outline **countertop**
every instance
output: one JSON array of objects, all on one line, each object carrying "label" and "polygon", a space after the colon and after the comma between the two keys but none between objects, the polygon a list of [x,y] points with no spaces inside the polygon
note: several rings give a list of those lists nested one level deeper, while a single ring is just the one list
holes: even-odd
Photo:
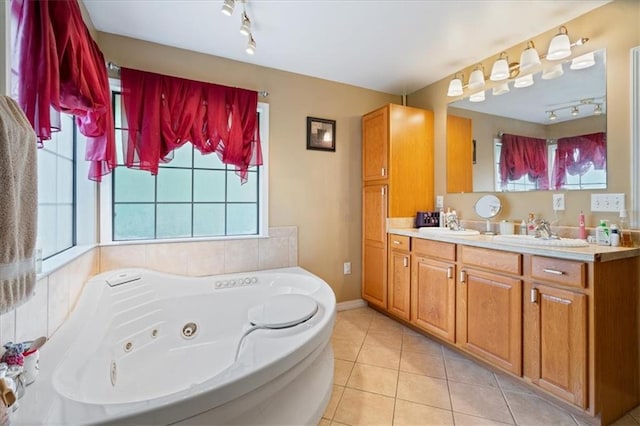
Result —
[{"label": "countertop", "polygon": [[397,228],[393,227],[388,229],[388,233],[417,238],[467,245],[477,247],[551,257],[563,259],[574,260],[588,262],[604,262],[639,256],[640,254],[640,248],[636,247],[614,247],[591,244],[587,247],[571,247],[571,248],[547,246],[534,246],[521,244],[511,243],[495,240],[493,235],[460,236],[448,235],[429,235],[419,231],[415,228]]}]

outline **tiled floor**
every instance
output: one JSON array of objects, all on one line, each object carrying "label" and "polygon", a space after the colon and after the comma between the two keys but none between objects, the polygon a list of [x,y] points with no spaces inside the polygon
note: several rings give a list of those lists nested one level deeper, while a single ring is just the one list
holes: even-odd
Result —
[{"label": "tiled floor", "polygon": [[[319,425],[497,425],[506,424],[529,425],[590,425],[590,418],[566,411],[551,400],[546,400],[532,392],[527,386],[504,374],[496,373],[369,308],[361,308],[338,313],[332,338],[335,360],[334,390],[329,404]],[[618,421],[617,425],[640,425],[640,406]]]}]

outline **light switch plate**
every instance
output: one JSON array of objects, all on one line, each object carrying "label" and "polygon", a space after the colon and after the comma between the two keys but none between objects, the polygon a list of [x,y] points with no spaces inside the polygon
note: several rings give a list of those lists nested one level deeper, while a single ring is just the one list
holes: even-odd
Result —
[{"label": "light switch plate", "polygon": [[565,209],[565,199],[564,194],[553,194],[553,210],[556,211],[564,211]]},{"label": "light switch plate", "polygon": [[436,198],[436,208],[438,208],[439,209],[444,207],[444,197],[441,195],[437,195]]},{"label": "light switch plate", "polygon": [[600,193],[598,194],[591,194],[591,212],[618,212],[625,209],[625,193]]}]

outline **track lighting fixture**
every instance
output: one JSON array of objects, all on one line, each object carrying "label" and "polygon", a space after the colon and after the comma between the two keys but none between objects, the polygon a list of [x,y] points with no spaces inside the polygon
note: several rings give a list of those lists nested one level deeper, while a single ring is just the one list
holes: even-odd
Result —
[{"label": "track lighting fixture", "polygon": [[[545,112],[548,116],[548,119],[552,121],[558,119],[557,112],[565,110],[570,110],[570,115],[574,117],[580,115],[580,107],[586,105],[594,105],[593,115],[601,115],[603,112],[602,106],[605,100],[604,98],[586,98],[565,106],[556,108]],[[595,100],[603,100],[597,102]]]},{"label": "track lighting fixture", "polygon": [[249,38],[248,43],[246,49],[245,49],[247,54],[253,55],[255,53],[256,47],[256,43],[251,33],[249,33]]},{"label": "track lighting fixture", "polygon": [[235,0],[224,0],[221,11],[224,15],[229,16],[233,14],[235,4]]},{"label": "track lighting fixture", "polygon": [[240,33],[243,35],[248,36],[251,32],[251,22],[245,11],[243,11],[241,21]]},{"label": "track lighting fixture", "polygon": [[[542,60],[557,61],[565,58],[571,55],[573,46],[580,46],[588,42],[590,38],[579,38],[572,44],[569,38],[568,31],[565,26],[561,26],[558,33],[552,39],[546,54],[540,55],[537,50],[533,41],[528,41],[520,57],[520,62],[509,62],[507,52],[501,52],[498,58],[493,65],[488,79],[495,82],[501,82],[505,80],[515,80],[514,87],[519,88],[527,87],[534,84],[533,74],[542,64]],[[476,102],[481,98],[479,91],[485,87],[485,77],[482,64],[477,64],[470,76],[466,87],[462,79],[457,72],[448,85],[447,96],[452,97],[462,96],[465,88],[475,94],[474,98]],[[593,53],[587,53],[573,59],[569,68],[573,70],[586,68],[595,64],[595,58]],[[545,65],[541,78],[545,80],[557,78],[563,75],[564,71],[561,63]],[[509,92],[509,86],[501,84],[493,88],[493,95],[499,95]]]}]

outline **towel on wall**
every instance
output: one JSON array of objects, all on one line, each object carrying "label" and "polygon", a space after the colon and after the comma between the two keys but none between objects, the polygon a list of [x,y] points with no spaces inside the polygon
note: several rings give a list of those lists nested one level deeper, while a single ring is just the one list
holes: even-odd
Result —
[{"label": "towel on wall", "polygon": [[7,96],[0,96],[0,314],[5,312],[23,303],[30,298],[34,291],[36,275],[34,261],[34,253],[37,229],[37,181],[36,136],[28,120],[16,102]]}]

